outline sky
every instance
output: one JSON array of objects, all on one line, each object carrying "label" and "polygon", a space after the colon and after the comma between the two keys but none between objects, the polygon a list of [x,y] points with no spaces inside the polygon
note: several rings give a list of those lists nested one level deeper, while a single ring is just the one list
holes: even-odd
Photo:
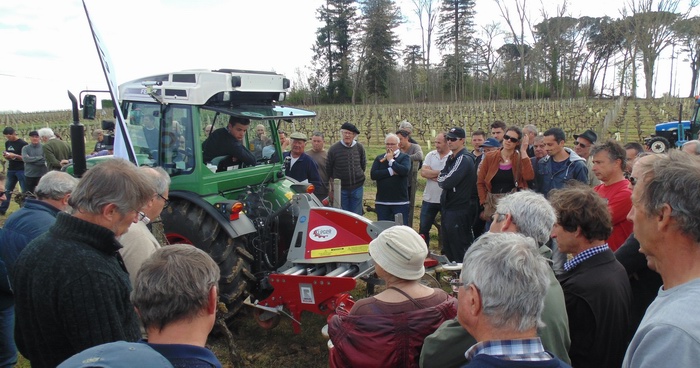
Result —
[{"label": "sky", "polygon": [[[315,31],[321,25],[316,18],[316,10],[325,0],[263,0],[253,1],[231,0],[85,0],[93,23],[102,37],[112,59],[118,84],[145,76],[188,69],[210,69],[229,68],[273,71],[284,74],[293,81],[298,78],[299,72],[305,73],[311,62]],[[107,89],[106,84],[82,5],[81,0],[1,0],[0,5],[0,111],[45,111],[70,109],[67,89],[77,95],[83,89]],[[569,7],[569,15],[604,16],[618,17],[626,0],[572,0]],[[412,0],[397,0],[406,21],[397,30],[402,43],[398,50],[409,44],[420,44],[420,30],[414,13]],[[478,0],[476,7],[478,26],[493,22],[503,22],[494,0]],[[537,20],[542,6],[553,14],[563,1],[547,0],[528,0],[528,12]],[[666,56],[662,54],[658,85],[668,86],[670,63],[669,49]],[[682,95],[687,94],[688,86],[679,86]],[[680,73],[689,68],[687,63],[681,63]],[[440,60],[435,53],[431,60]]]}]

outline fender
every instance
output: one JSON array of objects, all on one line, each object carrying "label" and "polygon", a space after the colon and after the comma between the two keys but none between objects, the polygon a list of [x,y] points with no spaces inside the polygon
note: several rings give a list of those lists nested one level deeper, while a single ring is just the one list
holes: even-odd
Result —
[{"label": "fender", "polygon": [[176,190],[169,193],[169,197],[173,198],[184,199],[203,209],[208,214],[218,222],[231,238],[235,238],[255,232],[257,231],[253,223],[244,213],[240,213],[240,218],[234,221],[230,221],[219,212],[218,212],[214,206],[195,193],[187,191]]}]

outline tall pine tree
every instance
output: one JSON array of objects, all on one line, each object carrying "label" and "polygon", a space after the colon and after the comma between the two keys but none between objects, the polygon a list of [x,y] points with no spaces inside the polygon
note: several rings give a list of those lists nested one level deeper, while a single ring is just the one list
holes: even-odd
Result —
[{"label": "tall pine tree", "polygon": [[452,92],[454,100],[456,100],[463,95],[465,71],[467,68],[467,52],[474,32],[475,0],[443,0],[439,16],[439,25],[437,42],[437,46],[445,52],[443,59],[443,66],[449,79],[447,85]]},{"label": "tall pine tree", "polygon": [[392,0],[364,0],[361,4],[363,16],[363,26],[365,49],[365,80],[367,92],[375,97],[375,103],[378,97],[387,97],[389,77],[396,63],[397,54],[396,47],[400,42],[394,30],[401,22],[400,10]]},{"label": "tall pine tree", "polygon": [[316,41],[312,48],[314,53],[313,60],[315,74],[311,84],[321,95],[321,102],[344,103],[350,100],[352,89],[352,82],[350,78],[350,69],[352,65],[352,58],[351,51],[353,30],[352,26],[356,17],[356,8],[354,0],[326,0],[326,4],[321,6],[317,11],[317,18],[324,24],[316,31]]}]

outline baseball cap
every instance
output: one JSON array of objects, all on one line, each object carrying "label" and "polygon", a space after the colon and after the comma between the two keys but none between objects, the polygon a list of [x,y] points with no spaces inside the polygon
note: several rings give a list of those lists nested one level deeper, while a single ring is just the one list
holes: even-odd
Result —
[{"label": "baseball cap", "polygon": [[461,128],[457,127],[453,127],[455,128],[452,128],[447,132],[446,137],[451,138],[464,139],[466,136],[465,131]]},{"label": "baseball cap", "polygon": [[31,131],[30,131],[28,135],[31,136],[36,136],[38,137],[39,135],[37,131],[35,130]]},{"label": "baseball cap", "polygon": [[173,366],[166,358],[145,343],[135,343],[123,341],[108,343],[90,348],[72,356],[59,365],[58,368],[130,368],[135,367],[172,368]]},{"label": "baseball cap", "polygon": [[500,147],[501,145],[498,140],[492,137],[488,138],[487,138],[481,146],[484,147]]}]

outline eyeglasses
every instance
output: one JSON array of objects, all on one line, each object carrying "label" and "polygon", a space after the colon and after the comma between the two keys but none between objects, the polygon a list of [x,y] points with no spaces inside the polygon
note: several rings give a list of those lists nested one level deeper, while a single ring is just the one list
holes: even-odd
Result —
[{"label": "eyeglasses", "polygon": [[144,212],[140,211],[138,213],[138,220],[143,222],[146,224],[150,223],[150,218],[146,216]]},{"label": "eyeglasses", "polygon": [[449,141],[453,142],[458,140],[458,138],[454,137],[446,137],[446,140]]},{"label": "eyeglasses", "polygon": [[454,293],[458,293],[459,292],[459,288],[467,284],[463,282],[459,279],[451,279],[449,283]]},{"label": "eyeglasses", "polygon": [[575,141],[574,144],[576,146],[580,146],[582,148],[587,148],[588,146],[584,144],[577,141]]},{"label": "eyeglasses", "polygon": [[519,140],[519,138],[512,137],[508,135],[504,135],[504,140],[508,140],[513,143],[517,143]]},{"label": "eyeglasses", "polygon": [[169,199],[165,198],[165,197],[158,193],[156,195],[161,198],[164,202],[164,209],[168,207],[169,207],[170,203]]}]

